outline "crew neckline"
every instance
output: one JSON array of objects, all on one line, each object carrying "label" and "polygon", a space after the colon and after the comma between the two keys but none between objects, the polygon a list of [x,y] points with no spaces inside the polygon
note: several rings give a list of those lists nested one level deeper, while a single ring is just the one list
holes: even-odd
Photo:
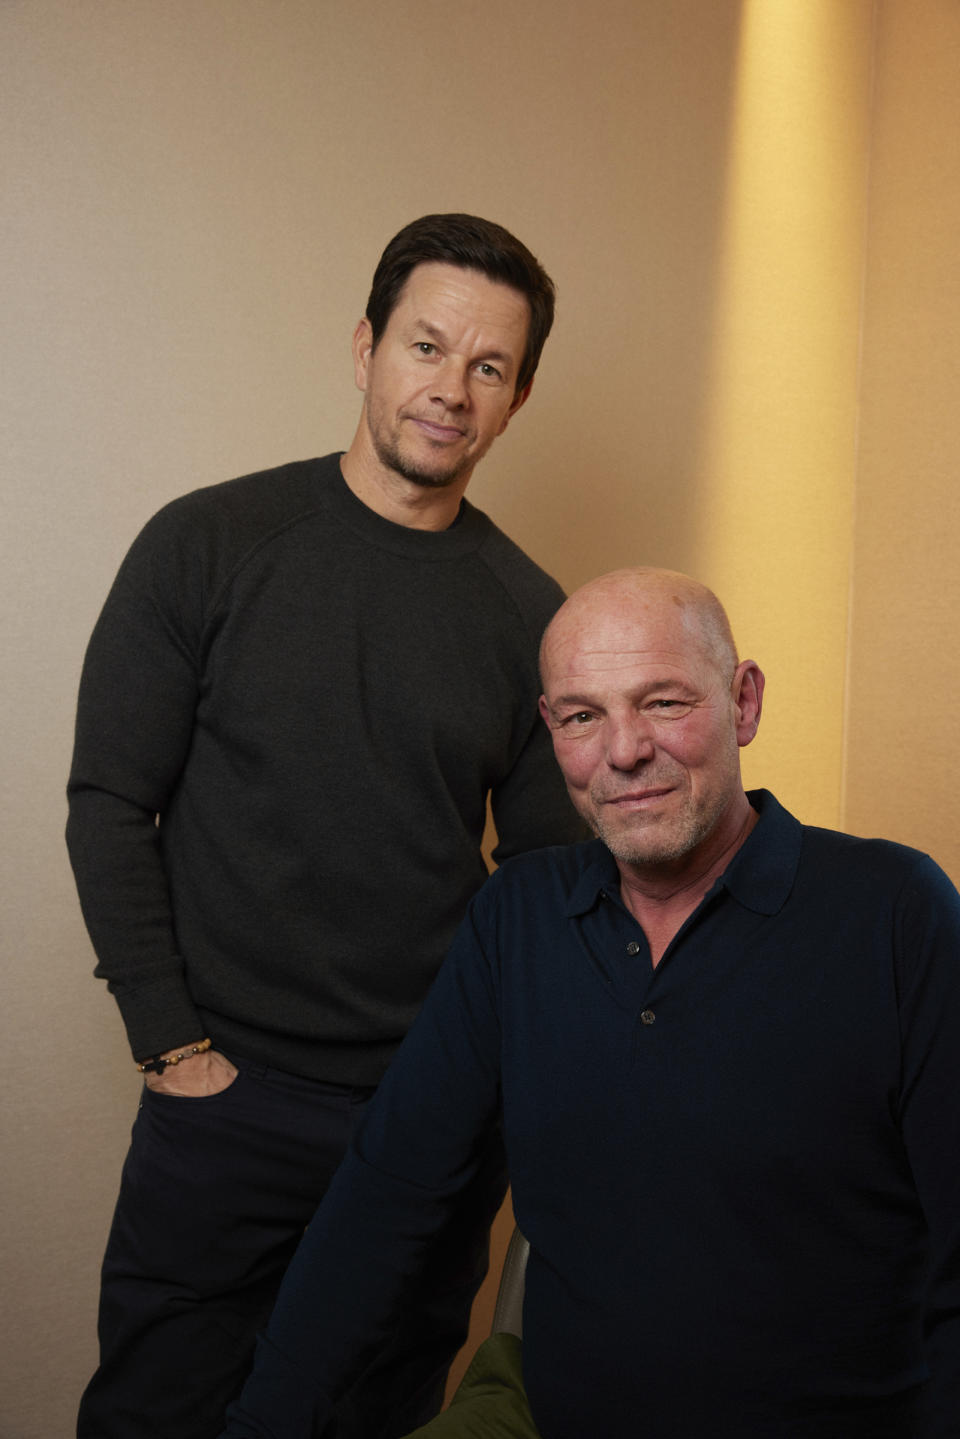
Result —
[{"label": "crew neckline", "polygon": [[485,514],[463,498],[453,524],[442,530],[427,530],[401,525],[378,514],[355,495],[343,475],[340,465],[343,452],[339,452],[318,463],[325,472],[318,476],[323,482],[322,494],[327,509],[335,518],[362,539],[397,554],[414,556],[422,560],[444,560],[476,551],[486,536],[490,522]]}]

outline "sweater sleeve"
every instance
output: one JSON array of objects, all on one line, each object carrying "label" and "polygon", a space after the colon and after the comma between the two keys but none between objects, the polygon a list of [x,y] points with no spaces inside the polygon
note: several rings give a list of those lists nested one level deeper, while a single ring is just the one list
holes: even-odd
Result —
[{"label": "sweater sleeve", "polygon": [[223,1439],[309,1439],[325,1433],[337,1399],[360,1374],[377,1346],[400,1323],[404,1297],[421,1272],[429,1248],[479,1164],[499,1112],[499,1006],[482,916],[488,891],[497,884],[495,877],[473,903],[424,1006],[398,1052],[287,1271],[268,1328],[259,1341],[254,1369],[229,1415]]},{"label": "sweater sleeve", "polygon": [[96,970],[118,1001],[135,1058],[199,1038],[204,1030],[185,983],[175,935],[157,828],[188,753],[198,699],[198,619],[185,620],[190,608],[189,561],[177,553],[168,512],[161,512],[145,529],[125,559],[90,639],[80,683],[73,761],[68,786],[69,811],[67,841],[84,916],[97,956]]},{"label": "sweater sleeve", "polygon": [[547,846],[579,842],[591,837],[590,832],[573,807],[553,752],[549,731],[537,712],[535,702],[531,710],[532,723],[524,745],[514,765],[501,783],[491,792],[491,808],[498,841],[492,856],[496,864],[521,853]]},{"label": "sweater sleeve", "polygon": [[934,862],[924,859],[899,899],[900,923],[898,936],[902,1057],[901,1124],[909,1160],[927,1223],[930,1249],[930,1276],[925,1324],[926,1356],[930,1374],[922,1393],[922,1417],[916,1439],[946,1439],[957,1434],[960,1421],[960,895]]}]

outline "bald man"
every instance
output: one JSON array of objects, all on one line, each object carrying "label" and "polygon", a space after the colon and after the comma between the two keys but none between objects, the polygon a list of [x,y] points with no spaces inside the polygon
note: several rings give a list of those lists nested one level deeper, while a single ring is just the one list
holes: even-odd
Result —
[{"label": "bald man", "polygon": [[475,1420],[463,1403],[417,1433],[427,1436],[536,1434],[565,1439],[946,1439],[960,1431],[960,895],[927,856],[901,846],[802,826],[767,791],[743,792],[738,753],[758,732],[764,677],[753,660],[739,660],[719,601],[695,580],[663,570],[635,569],[600,577],[560,608],[543,640],[541,709],[572,799],[598,838],[508,861],[477,895],[423,1011],[390,1070],[352,1150],[296,1257],[228,1435],[297,1439],[324,1433],[333,1400],[363,1364],[362,1336],[403,1325],[403,1306],[454,1197],[468,1181],[490,1125],[503,1122],[517,1219],[530,1242],[521,1366],[530,1408]]}]

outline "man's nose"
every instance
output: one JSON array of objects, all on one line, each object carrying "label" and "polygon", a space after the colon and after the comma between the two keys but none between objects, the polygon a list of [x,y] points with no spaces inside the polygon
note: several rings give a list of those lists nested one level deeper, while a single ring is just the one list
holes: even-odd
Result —
[{"label": "man's nose", "polygon": [[607,761],[612,768],[631,772],[637,765],[650,761],[654,752],[653,727],[648,719],[641,715],[631,715],[620,720],[608,721],[607,744]]},{"label": "man's nose", "polygon": [[444,404],[447,409],[457,409],[465,407],[469,402],[469,390],[467,382],[467,374],[464,366],[451,359],[440,366],[436,374],[432,392],[434,398]]}]

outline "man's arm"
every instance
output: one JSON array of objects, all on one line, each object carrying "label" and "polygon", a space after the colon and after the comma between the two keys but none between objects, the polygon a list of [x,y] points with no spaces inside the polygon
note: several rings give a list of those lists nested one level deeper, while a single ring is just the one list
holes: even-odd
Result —
[{"label": "man's arm", "polygon": [[405,1294],[419,1276],[431,1243],[482,1160],[484,1142],[499,1113],[499,1006],[490,926],[484,921],[498,884],[495,877],[475,899],[426,1002],[369,1107],[356,1138],[290,1264],[266,1332],[259,1340],[255,1367],[238,1401],[230,1408],[224,1439],[314,1439],[330,1420],[336,1400],[360,1374],[375,1348],[400,1321]]},{"label": "man's arm", "polygon": [[202,1039],[203,1026],[188,992],[177,947],[157,824],[185,762],[193,731],[198,692],[196,639],[184,617],[191,603],[185,561],[173,555],[169,528],[161,515],[149,524],[133,546],[111,590],[88,646],[80,687],[74,756],[68,788],[70,808],[67,841],[84,916],[98,959],[95,973],[106,980],[120,1007],[137,1060]]},{"label": "man's arm", "polygon": [[549,732],[537,713],[532,712],[529,734],[516,762],[502,782],[491,793],[491,809],[498,840],[492,856],[496,864],[516,855],[545,846],[578,842],[590,837],[590,832],[573,807],[554,756]]},{"label": "man's arm", "polygon": [[926,1353],[930,1374],[921,1396],[922,1418],[916,1439],[954,1439],[960,1429],[960,896],[945,875],[931,861],[923,860],[915,881],[907,886],[900,900],[901,928],[898,945],[902,1049],[901,1124],[911,1168],[927,1222],[931,1261],[925,1329]]}]

